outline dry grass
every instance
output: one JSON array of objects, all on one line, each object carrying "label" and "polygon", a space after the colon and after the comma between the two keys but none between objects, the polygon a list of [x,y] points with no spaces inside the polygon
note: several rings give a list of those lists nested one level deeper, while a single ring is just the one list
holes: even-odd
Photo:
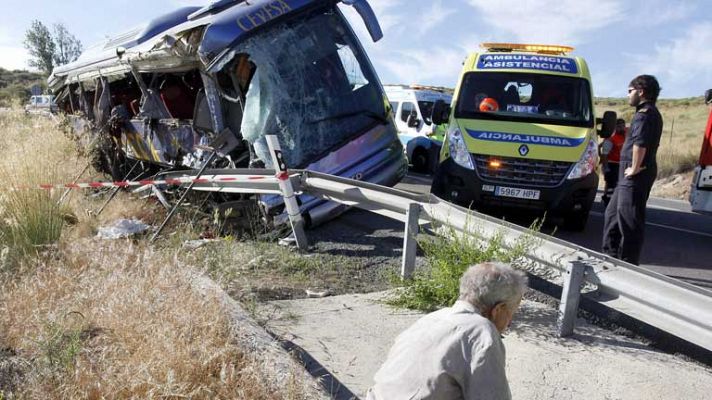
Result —
[{"label": "dry grass", "polygon": [[[252,360],[233,341],[234,334],[217,299],[198,295],[190,286],[197,272],[177,258],[175,245],[192,232],[179,232],[158,251],[138,241],[103,242],[93,238],[97,227],[116,218],[138,217],[148,222],[159,220],[162,213],[155,206],[122,193],[98,219],[93,213],[105,199],[90,192],[73,192],[61,207],[56,204],[62,191],[23,190],[3,191],[0,197],[0,363],[0,399],[29,398],[35,399],[214,398],[247,399],[299,398],[303,395],[293,385],[285,384],[284,393],[275,393],[266,387]],[[75,178],[88,162],[77,154],[74,145],[50,120],[26,116],[21,112],[0,113],[0,183],[4,188],[43,183],[68,182]],[[81,180],[95,179],[90,173]]]},{"label": "dry grass", "polygon": [[58,194],[39,190],[13,190],[22,186],[36,184],[43,182],[62,181],[65,173],[71,173],[73,160],[66,154],[71,154],[71,143],[59,135],[40,135],[35,132],[45,133],[54,131],[52,122],[48,119],[28,118],[22,112],[14,111],[0,114],[0,151],[3,155],[0,165],[0,185],[3,189],[0,201],[0,245],[8,250],[15,260],[27,254],[36,253],[37,249],[55,242],[60,236],[64,222],[64,217],[68,210],[58,205]]},{"label": "dry grass", "polygon": [[[663,133],[658,154],[659,178],[664,178],[674,175],[691,171],[697,163],[709,111],[701,97],[682,99],[660,99],[657,104],[664,121]],[[608,110],[616,111],[619,117],[624,119],[629,124],[635,109],[630,107],[625,99],[596,99],[596,110],[599,115]]]},{"label": "dry grass", "polygon": [[38,262],[36,272],[5,286],[0,297],[0,342],[23,360],[19,387],[9,389],[21,398],[209,398],[268,399],[280,397],[268,391],[230,338],[228,324],[217,299],[200,296],[191,287],[191,269],[176,263],[162,255],[128,242],[100,243],[92,239],[61,247],[61,252]]}]

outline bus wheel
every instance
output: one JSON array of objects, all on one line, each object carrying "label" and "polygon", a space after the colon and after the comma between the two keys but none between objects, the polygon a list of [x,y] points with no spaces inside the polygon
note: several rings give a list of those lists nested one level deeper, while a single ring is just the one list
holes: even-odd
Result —
[{"label": "bus wheel", "polygon": [[562,227],[566,230],[579,232],[584,231],[589,215],[589,211],[587,210],[585,211],[574,211],[567,213],[563,215],[563,223]]},{"label": "bus wheel", "polygon": [[421,147],[417,147],[413,152],[412,159],[411,161],[413,166],[413,171],[420,173],[428,173],[428,155],[426,150]]}]

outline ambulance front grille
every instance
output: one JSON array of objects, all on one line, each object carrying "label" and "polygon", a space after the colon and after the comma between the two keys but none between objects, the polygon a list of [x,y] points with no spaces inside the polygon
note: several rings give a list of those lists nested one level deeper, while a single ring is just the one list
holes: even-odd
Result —
[{"label": "ambulance front grille", "polygon": [[[509,157],[495,157],[487,155],[472,154],[478,174],[483,181],[506,184],[530,186],[558,186],[565,178],[572,165],[570,162],[566,162],[517,158]],[[499,162],[499,167],[495,168],[490,166],[490,162],[495,160]]]}]

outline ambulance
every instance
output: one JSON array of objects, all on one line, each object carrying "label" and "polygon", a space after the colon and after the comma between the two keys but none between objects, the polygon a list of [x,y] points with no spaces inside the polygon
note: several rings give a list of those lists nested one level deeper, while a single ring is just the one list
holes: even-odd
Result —
[{"label": "ambulance", "polygon": [[398,132],[399,138],[405,149],[408,160],[416,172],[428,173],[433,171],[437,165],[444,134],[438,134],[442,131],[431,120],[434,103],[441,100],[449,105],[453,96],[440,88],[417,85],[383,85],[389,101]]},{"label": "ambulance", "polygon": [[[712,108],[711,106],[710,113],[704,135],[698,166],[695,168],[690,195],[690,201],[693,211],[699,213],[712,214]],[[708,89],[705,94],[705,102],[712,106],[712,89]]]},{"label": "ambulance", "polygon": [[590,72],[584,59],[570,54],[574,48],[565,46],[495,43],[484,43],[482,52],[470,54],[465,61],[451,107],[441,103],[434,105],[433,120],[436,124],[450,122],[440,157],[440,164],[434,177],[431,190],[436,196],[460,205],[477,209],[522,210],[545,212],[562,220],[564,229],[584,230],[598,186],[598,136],[607,137],[612,133],[617,115],[607,111],[600,120],[595,117]]}]

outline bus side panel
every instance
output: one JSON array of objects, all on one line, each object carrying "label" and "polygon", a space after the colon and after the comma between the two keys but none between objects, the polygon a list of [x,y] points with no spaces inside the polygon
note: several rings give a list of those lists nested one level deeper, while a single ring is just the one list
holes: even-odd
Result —
[{"label": "bus side panel", "polygon": [[142,120],[134,119],[129,122],[122,133],[122,142],[128,157],[138,160],[154,162],[165,165],[174,166],[180,156],[192,153],[195,145],[199,139],[189,122],[163,121],[147,124]]}]

